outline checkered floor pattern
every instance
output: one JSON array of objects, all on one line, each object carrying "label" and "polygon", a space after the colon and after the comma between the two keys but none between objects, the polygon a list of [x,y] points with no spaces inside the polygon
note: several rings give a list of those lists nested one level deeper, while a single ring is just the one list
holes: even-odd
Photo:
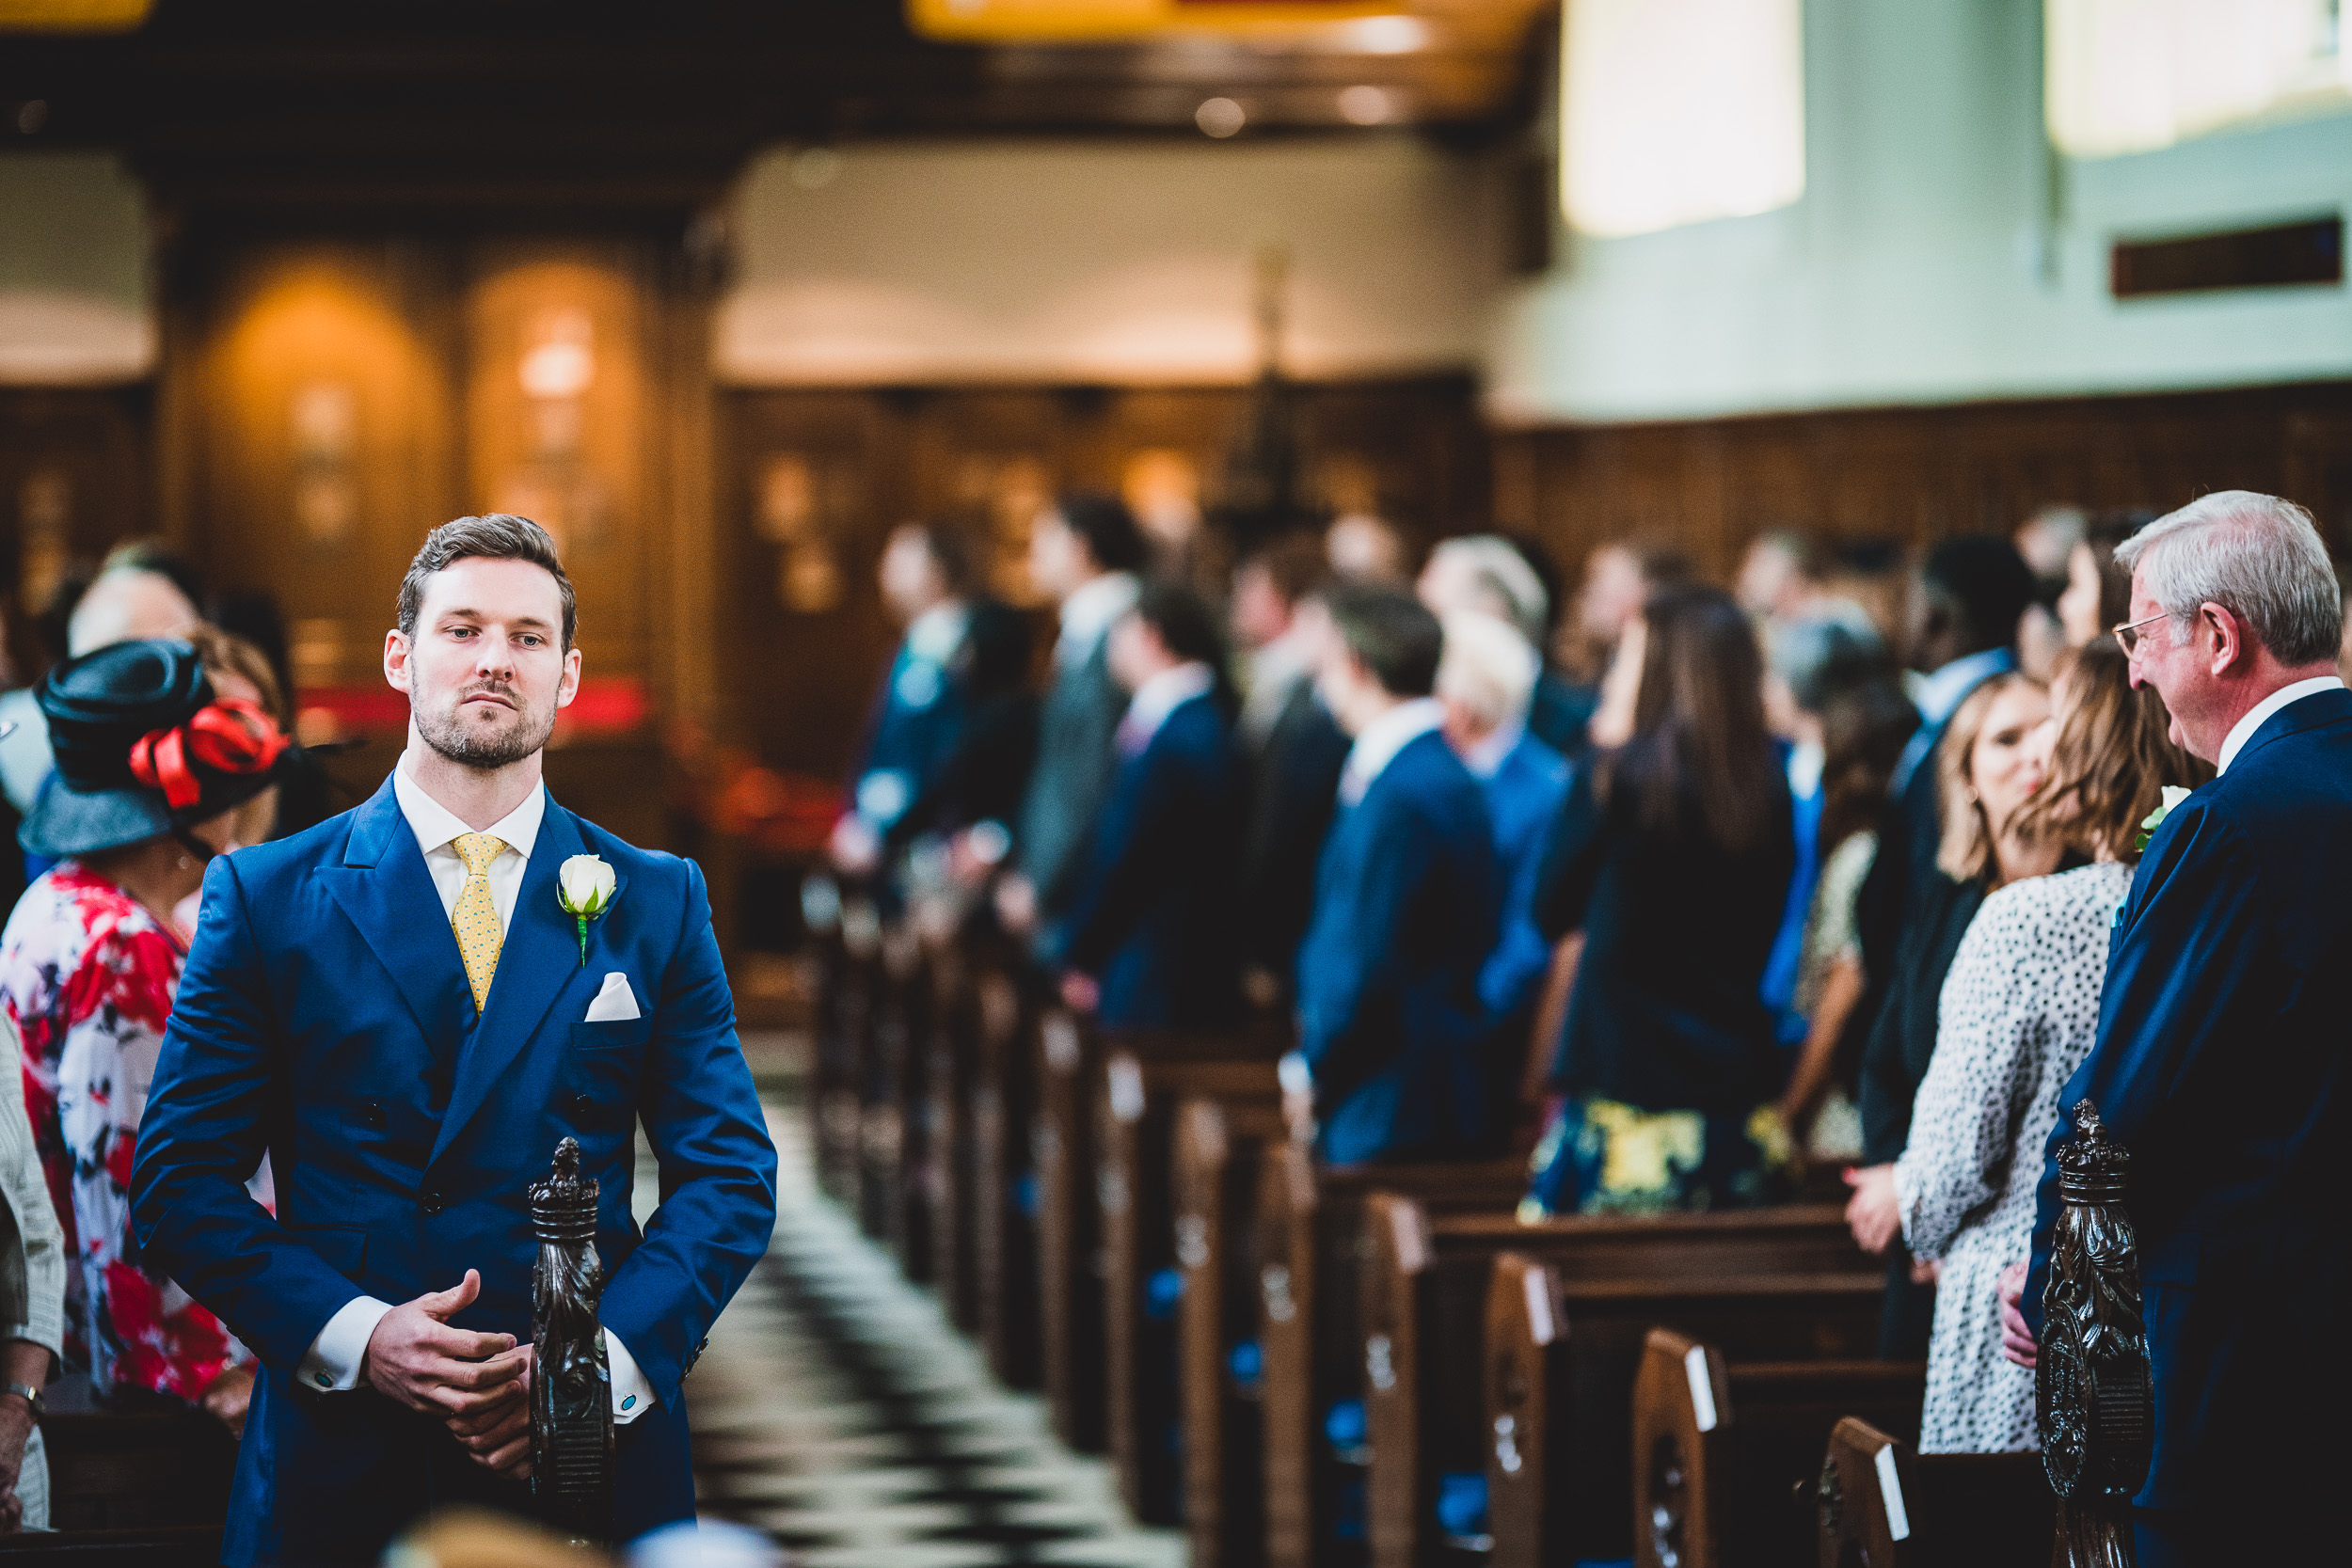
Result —
[{"label": "checkered floor pattern", "polygon": [[993,1385],[977,1351],[949,1327],[931,1296],[906,1283],[893,1260],[816,1190],[791,1078],[761,1073],[782,1163],[779,1221],[768,1257],[722,1318],[686,1389],[694,1439],[702,1513],[766,1530],[802,1568],[975,1568],[1046,1563],[1060,1568],[1184,1568],[1186,1553],[1180,1534],[1136,1528],[1124,1514],[1105,1464],[1071,1454],[1052,1436],[1041,1401]]}]

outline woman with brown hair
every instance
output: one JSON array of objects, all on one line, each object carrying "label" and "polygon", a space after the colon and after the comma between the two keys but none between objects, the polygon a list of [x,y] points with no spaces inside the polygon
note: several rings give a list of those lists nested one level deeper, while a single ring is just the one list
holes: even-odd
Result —
[{"label": "woman with brown hair", "polygon": [[1781,1060],[1758,986],[1781,919],[1794,861],[1791,798],[1763,719],[1760,657],[1749,625],[1732,598],[1717,590],[1689,585],[1656,592],[1620,641],[1590,733],[1603,752],[1578,775],[1550,837],[1538,882],[1537,922],[1551,943],[1579,929],[1585,941],[1551,1077],[1564,1104],[1546,1131],[1524,1214],[1700,1209],[1758,1203],[1772,1195],[1765,1153],[1754,1132],[1758,1113],[1777,1089]]},{"label": "woman with brown hair", "polygon": [[2129,890],[2144,821],[2164,803],[2166,787],[2190,787],[2212,777],[2212,769],[2168,740],[2169,715],[2153,688],[2132,689],[2126,656],[2110,638],[2060,656],[2047,735],[2054,730],[2043,786],[2019,815],[2018,832],[2088,856],[2090,863],[2008,887],[1989,896],[1965,935],[1942,990],[1938,1045],[1918,1092],[1909,1139],[1893,1175],[1904,1234],[1915,1258],[1940,1260],[1921,1451],[2011,1451],[2036,1449],[2033,1374],[2003,1359],[1996,1280],[2004,1267],[2027,1256],[2045,1143],[2057,1122],[2059,1093],[2094,1045],[2111,922]]}]

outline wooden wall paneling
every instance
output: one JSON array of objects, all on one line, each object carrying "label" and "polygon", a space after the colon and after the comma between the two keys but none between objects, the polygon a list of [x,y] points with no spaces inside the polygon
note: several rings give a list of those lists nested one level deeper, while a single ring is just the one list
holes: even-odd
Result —
[{"label": "wooden wall paneling", "polygon": [[29,625],[74,562],[93,562],[122,539],[155,531],[151,450],[152,400],[147,387],[78,388],[0,388],[0,594],[8,608],[8,649],[25,679],[37,673],[38,650]]},{"label": "wooden wall paneling", "polygon": [[1879,408],[1607,426],[1556,426],[1501,431],[1493,436],[1492,476],[1502,518],[1535,531],[1571,568],[1597,543],[1645,533],[1678,541],[1717,576],[1728,576],[1748,541],[1767,528],[1797,528],[1835,540],[1886,538],[1914,546],[1963,531],[2007,531],[2045,503],[2172,508],[2217,488],[2249,488],[2284,495],[2312,508],[2338,555],[2352,555],[2352,381],[2187,393],[2031,400],[1928,408]]}]

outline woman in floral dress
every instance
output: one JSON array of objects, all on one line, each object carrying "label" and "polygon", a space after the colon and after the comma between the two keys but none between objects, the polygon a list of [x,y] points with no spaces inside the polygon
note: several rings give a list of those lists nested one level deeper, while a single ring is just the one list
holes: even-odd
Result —
[{"label": "woman in floral dress", "polygon": [[127,1202],[137,1132],[187,947],[171,913],[199,884],[212,856],[265,833],[274,807],[266,793],[287,743],[271,716],[252,700],[217,697],[195,649],[178,641],[120,643],[58,667],[37,693],[51,731],[57,763],[19,835],[27,848],[59,861],[26,891],[0,937],[0,1004],[23,1036],[24,1103],[69,1251],[65,1358],[106,1397],[155,1395],[204,1405],[236,1426],[250,1386],[249,1356],[210,1312],[139,1264]]},{"label": "woman in floral dress", "polygon": [[1994,1452],[2037,1449],[2033,1375],[2002,1357],[1996,1280],[2004,1268],[2028,1256],[2044,1144],[2057,1122],[2058,1095],[2093,1046],[2112,922],[2131,885],[2141,820],[2156,808],[2166,786],[2189,786],[2212,776],[2211,769],[2167,739],[2168,715],[2153,689],[2131,689],[2126,657],[2110,638],[2060,657],[2051,720],[2050,760],[2042,787],[2019,815],[2018,831],[2034,838],[2061,840],[2094,863],[2014,882],[1987,896],[1963,940],[1941,992],[1937,1040],[1893,1180],[1904,1238],[1915,1258],[1940,1263],[1920,1447],[1926,1452]]}]

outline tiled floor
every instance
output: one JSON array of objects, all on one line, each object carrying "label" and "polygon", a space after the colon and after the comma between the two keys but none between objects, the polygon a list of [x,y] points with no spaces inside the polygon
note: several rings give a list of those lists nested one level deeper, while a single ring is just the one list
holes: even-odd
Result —
[{"label": "tiled floor", "polygon": [[746,1039],[763,1082],[781,1160],[779,1222],[769,1256],[720,1321],[687,1388],[704,1513],[766,1529],[805,1568],[990,1568],[1045,1563],[1063,1568],[1184,1568],[1186,1553],[1180,1534],[1136,1528],[1126,1517],[1104,1463],[1070,1454],[1052,1436],[1041,1401],[993,1385],[977,1351],[948,1326],[931,1297],[906,1283],[893,1260],[815,1190],[786,1041]]}]

